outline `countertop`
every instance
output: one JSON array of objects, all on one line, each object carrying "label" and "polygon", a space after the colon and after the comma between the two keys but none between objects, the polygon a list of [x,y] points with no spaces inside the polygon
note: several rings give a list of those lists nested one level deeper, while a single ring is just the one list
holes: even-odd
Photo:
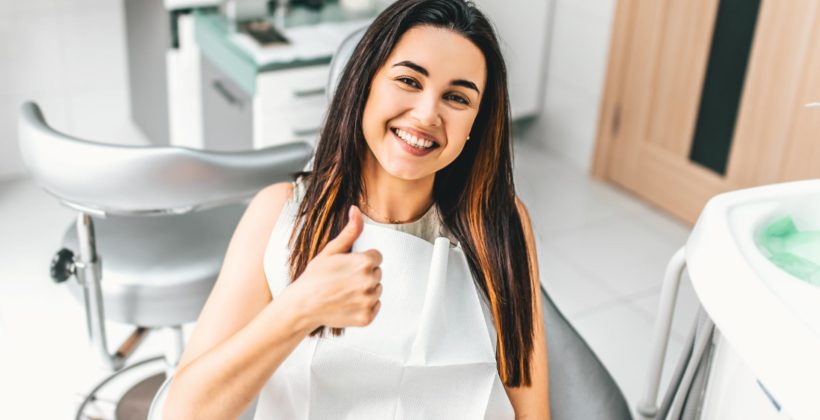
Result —
[{"label": "countertop", "polygon": [[293,8],[277,26],[287,38],[291,40],[291,44],[279,46],[261,47],[250,37],[232,30],[228,21],[223,15],[212,9],[199,9],[194,12],[196,42],[203,55],[250,95],[255,95],[256,75],[262,72],[330,63],[333,54],[346,35],[370,23],[378,11],[362,15],[347,13],[335,3],[329,3],[318,12],[304,8]]}]

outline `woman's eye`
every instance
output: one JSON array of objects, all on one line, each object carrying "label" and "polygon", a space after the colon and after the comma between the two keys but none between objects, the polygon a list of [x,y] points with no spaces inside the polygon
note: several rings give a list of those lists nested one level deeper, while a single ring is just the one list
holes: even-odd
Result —
[{"label": "woman's eye", "polygon": [[418,88],[420,87],[418,83],[412,78],[408,77],[401,77],[396,80],[398,80],[405,84]]},{"label": "woman's eye", "polygon": [[[413,77],[402,76],[395,79],[402,83],[417,89],[421,88],[421,86]],[[445,96],[445,99],[452,100],[460,104],[465,106],[470,104],[469,100],[468,100],[460,95],[449,94]]]},{"label": "woman's eye", "polygon": [[469,101],[459,95],[447,95],[447,99],[448,98],[452,99],[459,103],[463,105],[469,105]]}]

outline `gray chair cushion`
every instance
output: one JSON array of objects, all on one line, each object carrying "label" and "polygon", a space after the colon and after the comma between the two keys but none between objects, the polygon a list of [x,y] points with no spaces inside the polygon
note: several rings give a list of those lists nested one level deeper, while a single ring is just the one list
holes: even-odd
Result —
[{"label": "gray chair cushion", "polygon": [[[230,205],[188,214],[139,217],[110,216],[105,219],[94,219],[97,248],[102,264],[102,292],[106,319],[148,327],[172,326],[195,321],[216,280],[231,236],[244,210],[245,205]],[[78,254],[76,229],[73,222],[67,229],[63,239],[63,246]],[[82,299],[83,290],[76,280],[67,281],[76,298]]]},{"label": "gray chair cushion", "polygon": [[632,419],[628,405],[620,389],[608,372],[583,339],[562,315],[542,286],[542,309],[545,326],[549,366],[549,384],[551,416],[552,420],[594,419],[599,420],[621,420]]}]

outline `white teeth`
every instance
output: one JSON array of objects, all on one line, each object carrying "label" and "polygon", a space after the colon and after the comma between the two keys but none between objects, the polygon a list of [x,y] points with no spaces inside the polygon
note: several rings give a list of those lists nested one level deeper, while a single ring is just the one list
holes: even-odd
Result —
[{"label": "white teeth", "polygon": [[396,129],[395,131],[399,138],[400,138],[412,146],[419,148],[429,148],[433,146],[433,142],[428,140],[420,140],[415,136],[400,129]]}]

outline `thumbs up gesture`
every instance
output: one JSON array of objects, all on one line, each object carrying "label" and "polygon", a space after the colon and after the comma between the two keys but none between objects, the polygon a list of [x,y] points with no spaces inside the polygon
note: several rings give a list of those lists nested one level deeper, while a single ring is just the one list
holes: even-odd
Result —
[{"label": "thumbs up gesture", "polygon": [[325,326],[335,328],[369,325],[374,319],[380,308],[380,298],[382,291],[380,265],[383,257],[379,251],[372,249],[362,252],[350,252],[353,244],[363,230],[363,220],[361,212],[356,206],[351,206],[348,213],[349,219],[347,224],[337,236],[327,243],[324,249],[310,261],[298,279],[287,288],[298,295],[314,327]]}]

